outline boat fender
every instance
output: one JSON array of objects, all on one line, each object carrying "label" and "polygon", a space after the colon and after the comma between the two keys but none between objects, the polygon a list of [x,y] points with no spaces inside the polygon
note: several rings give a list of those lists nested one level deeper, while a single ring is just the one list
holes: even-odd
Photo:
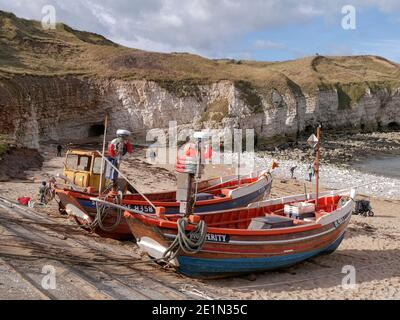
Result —
[{"label": "boat fender", "polygon": [[69,216],[73,216],[83,221],[88,224],[92,223],[91,222],[91,219],[87,214],[77,207],[71,204],[67,204],[65,210]]},{"label": "boat fender", "polygon": [[201,220],[201,218],[199,216],[195,215],[190,215],[189,217],[189,221],[192,225],[193,224],[197,225]]},{"label": "boat fender", "polygon": [[114,159],[115,159],[117,155],[118,147],[119,143],[123,143],[123,151],[122,155],[125,156],[127,153],[132,154],[133,150],[131,143],[129,141],[125,141],[121,142],[119,138],[117,138],[110,142],[108,146],[108,154]]},{"label": "boat fender", "polygon": [[[137,240],[137,243],[140,249],[144,251],[152,258],[157,259],[161,259],[164,257],[165,253],[168,249],[162,245],[155,240],[151,238],[145,236]],[[179,263],[177,259],[173,258],[167,262],[169,263],[176,267],[179,267]]]}]

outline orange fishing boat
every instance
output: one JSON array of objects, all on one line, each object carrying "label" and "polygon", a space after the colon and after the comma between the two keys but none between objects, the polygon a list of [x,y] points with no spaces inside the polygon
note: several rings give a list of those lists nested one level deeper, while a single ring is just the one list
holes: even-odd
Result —
[{"label": "orange fishing boat", "polygon": [[[194,212],[198,213],[219,210],[223,210],[246,206],[250,203],[261,200],[269,195],[272,184],[272,176],[265,170],[260,170],[244,176],[239,179],[235,176],[222,177],[200,182],[198,186],[199,193],[195,195]],[[94,232],[102,236],[121,240],[132,238],[132,234],[124,218],[120,209],[112,208],[105,208],[107,214],[102,214],[103,218],[99,220],[98,216],[99,204],[92,200],[94,197],[98,197],[98,194],[78,191],[68,188],[64,188],[55,186],[55,192],[59,199],[61,208],[65,211],[80,225],[87,228],[92,228]],[[124,194],[119,204],[131,209],[150,214],[155,213],[155,207],[161,207],[165,208],[167,214],[178,214],[180,203],[176,201],[176,190],[171,192],[153,193],[143,195],[137,194]],[[104,196],[104,200],[112,202],[116,199],[112,197]]]},{"label": "orange fishing boat", "polygon": [[[177,271],[187,276],[201,278],[212,278],[284,268],[298,263],[315,256],[334,252],[342,242],[352,215],[355,193],[355,189],[342,192],[328,192],[319,194],[319,198],[314,194],[285,197],[251,204],[247,207],[214,212],[199,213],[188,219],[178,215],[144,215],[139,212],[125,211],[125,216],[132,233],[136,238],[139,247],[151,257],[160,261],[164,261],[173,244],[181,245],[168,262],[175,266]],[[194,243],[203,237],[204,241],[196,251],[186,247],[182,247],[182,243]],[[203,234],[199,234],[199,223],[205,226]]]}]

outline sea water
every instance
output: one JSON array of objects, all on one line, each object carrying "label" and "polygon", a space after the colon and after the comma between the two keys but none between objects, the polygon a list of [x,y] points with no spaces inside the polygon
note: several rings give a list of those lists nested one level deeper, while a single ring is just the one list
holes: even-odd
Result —
[{"label": "sea water", "polygon": [[363,161],[353,164],[353,168],[359,170],[363,172],[375,174],[393,178],[400,178],[400,155],[392,155],[388,156],[379,156],[369,157]]}]

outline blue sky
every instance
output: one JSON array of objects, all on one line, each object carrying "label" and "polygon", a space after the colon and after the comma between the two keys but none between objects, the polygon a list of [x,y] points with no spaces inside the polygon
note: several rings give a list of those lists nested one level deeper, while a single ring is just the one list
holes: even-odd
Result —
[{"label": "blue sky", "polygon": [[[349,55],[368,54],[379,55],[400,63],[400,0],[331,0],[327,1],[311,0],[149,0],[71,0],[67,2],[60,0],[0,0],[0,9],[13,12],[20,17],[41,20],[43,16],[42,9],[44,5],[53,5],[56,11],[57,22],[64,22],[75,28],[99,33],[114,41],[127,46],[147,50],[166,52],[184,51],[198,54],[212,58],[229,58],[262,60],[266,61],[289,60],[318,53],[324,55]],[[353,5],[356,10],[356,30],[343,30],[342,25],[343,14],[341,10],[344,5]]]},{"label": "blue sky", "polygon": [[[231,55],[258,60],[275,61],[296,59],[297,58],[316,54],[327,55],[359,55],[370,54],[383,56],[394,61],[400,62],[400,20],[394,15],[384,13],[372,8],[357,11],[356,30],[344,30],[341,25],[343,15],[340,13],[331,17],[332,20],[328,21],[323,17],[316,17],[307,22],[269,28],[245,35],[238,46],[239,50]],[[264,42],[267,48],[261,48]]]}]

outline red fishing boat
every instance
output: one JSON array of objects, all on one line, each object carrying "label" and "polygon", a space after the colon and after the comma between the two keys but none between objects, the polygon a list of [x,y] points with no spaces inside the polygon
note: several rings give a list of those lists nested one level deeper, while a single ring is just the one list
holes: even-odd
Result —
[{"label": "red fishing boat", "polygon": [[[221,177],[200,182],[198,186],[198,192],[195,196],[194,212],[198,213],[203,212],[229,209],[246,206],[250,203],[260,200],[269,195],[272,183],[272,176],[265,170],[260,170],[245,176],[241,176],[239,180],[236,176]],[[93,231],[101,236],[122,240],[132,238],[132,234],[124,218],[121,209],[98,205],[100,204],[92,199],[98,197],[98,194],[85,192],[76,191],[71,188],[63,188],[55,186],[55,192],[59,199],[61,207],[81,226],[93,229]],[[180,203],[176,201],[176,191],[153,193],[143,195],[139,194],[124,194],[118,204],[128,208],[150,214],[155,213],[155,207],[161,207],[165,208],[167,214],[178,214]],[[116,198],[105,195],[102,200],[113,202]],[[99,214],[99,210],[102,210],[100,218]]]},{"label": "red fishing boat", "polygon": [[[140,248],[146,252],[153,258],[163,261],[172,244],[195,242],[203,237],[204,241],[196,251],[181,246],[169,260],[175,266],[178,272],[191,277],[206,278],[224,277],[237,274],[257,272],[287,267],[298,263],[317,255],[332,253],[338,248],[343,239],[352,214],[355,190],[342,192],[328,192],[317,195],[305,195],[293,196],[250,204],[248,207],[215,212],[198,213],[182,224],[182,215],[143,215],[136,212],[125,211],[125,218]],[[199,223],[207,226],[205,233],[199,234]]]}]

